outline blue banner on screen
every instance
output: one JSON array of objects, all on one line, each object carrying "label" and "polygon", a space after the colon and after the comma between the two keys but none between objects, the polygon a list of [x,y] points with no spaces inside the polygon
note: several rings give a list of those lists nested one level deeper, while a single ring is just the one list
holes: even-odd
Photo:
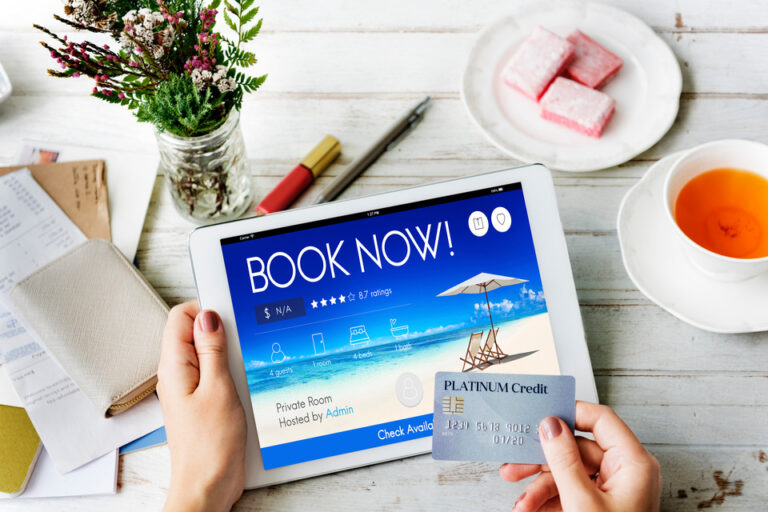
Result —
[{"label": "blue banner on screen", "polygon": [[431,436],[433,431],[432,414],[427,414],[418,417],[359,428],[327,435],[261,448],[264,469],[268,469],[351,452],[424,437]]},{"label": "blue banner on screen", "polygon": [[522,188],[516,184],[221,240],[221,244],[265,470],[431,435],[435,372],[446,371],[559,374],[559,368]]}]

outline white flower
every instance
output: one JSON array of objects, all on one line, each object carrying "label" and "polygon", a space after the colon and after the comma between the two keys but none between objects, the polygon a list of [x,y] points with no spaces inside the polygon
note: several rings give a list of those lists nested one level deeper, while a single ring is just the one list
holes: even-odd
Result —
[{"label": "white flower", "polygon": [[230,77],[225,79],[218,82],[217,85],[218,88],[221,93],[225,93],[231,91],[235,89],[237,85],[234,79]]},{"label": "white flower", "polygon": [[172,26],[168,26],[163,30],[158,34],[160,34],[161,42],[162,46],[169,48],[172,44],[175,36],[175,32]]},{"label": "white flower", "polygon": [[114,22],[116,15],[113,13],[105,14],[104,10],[105,4],[104,0],[65,0],[64,10],[65,14],[75,22],[87,26],[93,26],[104,29],[110,28]]},{"label": "white flower", "polygon": [[205,81],[203,79],[201,71],[199,69],[195,69],[189,74],[192,80],[198,91],[202,90],[206,85]]},{"label": "white flower", "polygon": [[123,18],[126,28],[120,39],[120,44],[124,49],[138,54],[142,53],[141,47],[150,53],[156,59],[162,58],[166,53],[165,49],[172,46],[175,35],[174,27],[169,25],[157,32],[155,31],[166,22],[161,12],[153,11],[148,8],[142,8],[137,11],[133,10],[126,13]]},{"label": "white flower", "polygon": [[207,70],[194,69],[190,72],[190,76],[198,91],[206,87],[211,87],[215,86],[222,94],[233,90],[237,88],[237,84],[233,77],[227,77],[227,68],[222,65],[217,65],[213,71]]},{"label": "white flower", "polygon": [[215,68],[215,73],[214,73],[212,78],[213,82],[218,82],[226,77],[226,74],[227,70],[225,66],[221,65],[217,65]]},{"label": "white flower", "polygon": [[122,21],[127,25],[132,25],[136,22],[137,18],[137,14],[136,10],[130,10],[123,16]]}]

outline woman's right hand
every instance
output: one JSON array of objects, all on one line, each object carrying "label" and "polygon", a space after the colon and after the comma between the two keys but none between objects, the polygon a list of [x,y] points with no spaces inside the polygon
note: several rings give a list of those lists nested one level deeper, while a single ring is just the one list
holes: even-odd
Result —
[{"label": "woman's right hand", "polygon": [[593,433],[595,440],[573,436],[568,427],[560,418],[547,417],[539,424],[539,437],[548,465],[504,464],[500,470],[501,477],[508,481],[518,481],[538,473],[514,505],[514,512],[582,511],[653,512],[659,511],[661,488],[660,467],[656,459],[646,450],[626,424],[608,407],[586,402],[576,401],[576,430]]}]

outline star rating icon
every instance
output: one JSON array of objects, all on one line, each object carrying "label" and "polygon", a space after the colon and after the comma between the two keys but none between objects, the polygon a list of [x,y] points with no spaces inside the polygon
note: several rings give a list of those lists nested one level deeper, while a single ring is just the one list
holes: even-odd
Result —
[{"label": "star rating icon", "polygon": [[349,295],[340,294],[339,296],[331,296],[327,299],[324,297],[319,300],[320,301],[313,299],[310,303],[312,309],[316,309],[319,307],[327,307],[339,304],[342,304],[354,301],[354,296],[351,292]]}]

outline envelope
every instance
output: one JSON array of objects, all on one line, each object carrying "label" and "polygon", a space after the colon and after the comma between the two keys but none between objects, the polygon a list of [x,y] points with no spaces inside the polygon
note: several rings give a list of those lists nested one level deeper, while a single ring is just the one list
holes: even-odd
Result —
[{"label": "envelope", "polygon": [[88,238],[99,238],[111,241],[106,172],[104,160],[89,160],[60,163],[49,163],[0,167],[0,176],[27,167],[35,179],[74,223],[79,227]]}]

